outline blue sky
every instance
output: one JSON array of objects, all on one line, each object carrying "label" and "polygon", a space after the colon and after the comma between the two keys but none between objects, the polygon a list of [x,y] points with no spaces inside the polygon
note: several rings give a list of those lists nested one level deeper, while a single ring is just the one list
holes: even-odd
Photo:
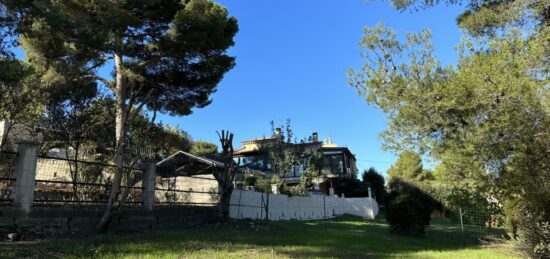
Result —
[{"label": "blue sky", "polygon": [[[463,8],[459,6],[439,6],[417,12],[398,12],[386,1],[344,0],[219,0],[239,22],[239,32],[235,38],[236,45],[228,51],[236,58],[236,67],[228,73],[218,87],[218,91],[212,95],[213,103],[202,109],[196,109],[190,116],[180,117],[158,116],[162,122],[179,127],[189,133],[194,139],[218,143],[216,130],[226,129],[235,133],[235,147],[239,146],[242,140],[270,135],[270,120],[282,125],[286,119],[291,119],[293,131],[298,139],[307,137],[313,132],[318,132],[321,139],[331,137],[334,142],[342,146],[348,146],[356,156],[361,171],[372,166],[384,173],[395,160],[397,155],[382,150],[378,134],[386,128],[385,115],[374,107],[369,107],[361,97],[347,83],[347,71],[349,67],[359,67],[362,61],[359,56],[359,42],[364,26],[375,26],[379,21],[392,28],[402,35],[407,32],[417,32],[426,28],[431,29],[436,53],[445,65],[456,63],[456,47],[462,34],[454,21]],[[112,68],[112,63],[99,72],[104,75],[109,75]],[[23,57],[21,50],[16,49],[18,56]]]},{"label": "blue sky", "polygon": [[433,40],[438,57],[446,64],[453,64],[456,59],[455,47],[460,41],[461,32],[456,25],[455,19],[462,10],[460,6],[440,6],[417,12],[399,12],[394,10],[389,3],[381,1],[367,2],[360,0],[255,0],[251,1],[233,0],[219,0],[239,22],[239,32],[235,39],[236,44],[229,52],[237,58],[237,66],[227,74],[212,97],[213,103],[204,109],[196,110],[190,116],[178,118],[162,117],[163,122],[176,125],[187,131],[196,140],[204,140],[217,143],[216,130],[227,129],[235,133],[236,147],[245,139],[270,135],[270,120],[281,123],[290,117],[295,135],[299,138],[308,136],[316,130],[322,139],[330,136],[336,144],[348,146],[358,159],[358,168],[362,170],[372,166],[384,172],[395,159],[395,155],[382,150],[378,134],[386,128],[386,120],[383,113],[367,104],[347,83],[347,69],[351,66],[358,67],[361,63],[358,45],[364,26],[373,26],[380,21],[400,33],[420,31],[425,28],[432,30]]}]

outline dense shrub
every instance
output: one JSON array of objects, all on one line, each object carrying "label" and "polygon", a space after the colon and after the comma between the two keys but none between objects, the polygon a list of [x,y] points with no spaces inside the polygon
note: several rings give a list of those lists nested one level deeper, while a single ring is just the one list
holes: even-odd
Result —
[{"label": "dense shrub", "polygon": [[247,176],[246,178],[245,176],[244,182],[245,186],[255,186],[257,181],[257,177],[253,176]]},{"label": "dense shrub", "polygon": [[517,198],[506,201],[504,208],[506,216],[506,226],[508,231],[516,243],[520,250],[528,254],[534,258],[550,258],[550,201],[543,201],[539,202]]},{"label": "dense shrub", "polygon": [[390,179],[389,186],[390,191],[387,195],[385,201],[386,211],[385,215],[390,227],[390,231],[397,234],[423,236],[425,232],[425,228],[429,225],[431,218],[431,214],[435,207],[436,203],[434,199],[414,185],[399,178],[393,177],[395,178]]},{"label": "dense shrub", "polygon": [[255,184],[255,190],[259,192],[265,192],[263,193],[271,192],[271,183],[269,180],[263,179],[260,178],[259,180],[258,178]]}]

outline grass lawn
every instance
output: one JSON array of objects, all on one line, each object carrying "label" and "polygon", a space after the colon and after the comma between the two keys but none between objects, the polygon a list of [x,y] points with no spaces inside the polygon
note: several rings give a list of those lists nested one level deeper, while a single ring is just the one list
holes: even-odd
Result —
[{"label": "grass lawn", "polygon": [[387,224],[382,220],[370,221],[352,217],[346,217],[324,221],[309,221],[271,222],[267,224],[256,222],[235,221],[225,225],[178,230],[149,232],[140,234],[100,236],[81,240],[59,240],[18,244],[0,244],[0,257],[71,258],[240,258],[284,258],[307,257],[357,258],[386,258],[390,257],[439,258],[518,258],[511,251],[509,245],[504,244],[488,246],[465,245],[458,227],[453,227],[439,223],[432,224],[425,238],[405,237],[389,234]]}]

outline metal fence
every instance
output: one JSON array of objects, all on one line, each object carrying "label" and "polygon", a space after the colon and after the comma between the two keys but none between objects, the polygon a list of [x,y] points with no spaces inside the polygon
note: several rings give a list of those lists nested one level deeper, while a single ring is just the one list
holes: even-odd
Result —
[{"label": "metal fence", "polygon": [[13,189],[15,185],[15,170],[17,158],[18,154],[14,152],[1,151],[0,154],[0,206],[4,206],[11,205],[13,198]]},{"label": "metal fence", "polygon": [[[114,178],[116,166],[104,162],[90,161],[84,161],[78,160],[44,156],[38,156],[35,183],[35,191],[33,205],[38,206],[67,205],[97,205],[106,204],[108,200]],[[142,204],[142,191],[141,182],[143,170],[136,168],[126,168],[123,170],[129,170],[129,178],[124,177],[122,189],[123,191],[130,178],[129,194],[125,204],[130,205],[138,206]]]},{"label": "metal fence", "polygon": [[455,243],[459,243],[463,245],[475,245],[488,243],[492,243],[497,240],[507,239],[507,235],[505,230],[502,225],[502,219],[496,218],[496,216],[488,212],[473,208],[460,208],[456,209],[448,210],[445,217],[433,217],[431,225],[427,230],[427,236],[437,237],[437,239],[446,240]]},{"label": "metal fence", "polygon": [[[37,156],[33,202],[33,206],[43,207],[56,206],[73,206],[78,205],[85,206],[94,205],[98,206],[105,205],[108,201],[115,175],[116,166],[105,161],[81,160],[50,156],[42,154]],[[155,177],[155,206],[218,206],[219,195],[217,182],[212,176],[207,175],[203,176],[182,176],[167,178]],[[13,202],[13,195],[16,179],[15,173],[18,155],[17,153],[2,151],[0,155],[0,206],[11,206]],[[126,168],[122,181],[121,192],[128,186],[129,191],[124,206],[143,206],[143,168]]]}]

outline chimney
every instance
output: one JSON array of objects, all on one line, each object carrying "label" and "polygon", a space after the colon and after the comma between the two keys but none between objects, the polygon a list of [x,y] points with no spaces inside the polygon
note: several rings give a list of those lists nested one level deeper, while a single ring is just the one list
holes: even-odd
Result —
[{"label": "chimney", "polygon": [[318,133],[317,132],[313,132],[312,135],[312,142],[318,142]]}]

